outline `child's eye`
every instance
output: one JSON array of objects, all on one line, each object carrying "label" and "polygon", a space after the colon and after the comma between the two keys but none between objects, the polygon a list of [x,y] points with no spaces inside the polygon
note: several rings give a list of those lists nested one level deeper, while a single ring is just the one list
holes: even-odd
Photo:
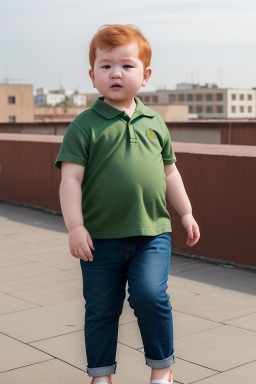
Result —
[{"label": "child's eye", "polygon": [[127,69],[128,68],[133,68],[133,66],[131,65],[127,65],[129,64],[125,65],[122,67]]},{"label": "child's eye", "polygon": [[105,65],[101,68],[108,69],[110,68],[110,65]]}]

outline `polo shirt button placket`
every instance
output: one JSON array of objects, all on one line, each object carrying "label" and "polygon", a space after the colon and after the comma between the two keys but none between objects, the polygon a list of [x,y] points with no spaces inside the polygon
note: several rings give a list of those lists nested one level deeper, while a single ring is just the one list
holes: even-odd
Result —
[{"label": "polo shirt button placket", "polygon": [[130,139],[130,144],[136,144],[134,145],[138,144],[138,140],[136,136],[135,130],[133,125],[128,122],[127,124],[128,124],[129,135]]}]

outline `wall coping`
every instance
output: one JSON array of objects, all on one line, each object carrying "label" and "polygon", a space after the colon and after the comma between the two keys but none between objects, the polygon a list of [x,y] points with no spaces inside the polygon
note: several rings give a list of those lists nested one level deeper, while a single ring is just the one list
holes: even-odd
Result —
[{"label": "wall coping", "polygon": [[[256,157],[256,146],[229,145],[221,144],[210,144],[177,142],[173,142],[173,146],[175,153],[188,153],[197,154],[225,156],[246,157]],[[62,143],[63,136],[55,135],[47,135],[27,134],[5,133],[0,133],[0,141],[9,141],[32,142],[59,143]]]},{"label": "wall coping", "polygon": [[224,156],[247,157],[256,157],[256,146],[251,146],[218,144],[210,144],[179,142],[173,142],[174,153],[186,153],[199,154]]},{"label": "wall coping", "polygon": [[30,134],[26,134],[6,133],[0,133],[0,141],[10,141],[29,142],[37,142],[56,143],[62,143],[63,137],[64,136],[50,135],[46,135]]},{"label": "wall coping", "polygon": [[[170,122],[166,122],[167,126],[171,127],[175,126],[179,127],[180,126],[184,126],[189,127],[194,129],[196,125],[199,129],[207,127],[209,128],[217,128],[225,126],[226,127],[232,126],[233,127],[240,126],[246,124],[246,126],[251,126],[256,129],[256,119],[198,119],[196,120],[180,121]],[[47,128],[47,127],[58,126],[68,127],[73,118],[65,121],[61,120],[62,121],[50,121],[18,122],[13,123],[5,122],[0,122],[0,128],[11,127],[21,128],[26,127],[28,128],[37,126]]]}]

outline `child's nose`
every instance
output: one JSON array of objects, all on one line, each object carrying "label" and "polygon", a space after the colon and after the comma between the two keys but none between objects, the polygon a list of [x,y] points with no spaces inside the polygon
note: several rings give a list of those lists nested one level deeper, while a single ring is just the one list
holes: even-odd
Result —
[{"label": "child's nose", "polygon": [[114,70],[113,70],[111,74],[111,78],[122,78],[122,74],[120,70],[116,69]]}]

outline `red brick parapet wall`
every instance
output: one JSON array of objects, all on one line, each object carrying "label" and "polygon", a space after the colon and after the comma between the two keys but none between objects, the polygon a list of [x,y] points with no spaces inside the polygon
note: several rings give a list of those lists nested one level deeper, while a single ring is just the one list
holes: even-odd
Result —
[{"label": "red brick parapet wall", "polygon": [[[172,219],[173,233],[172,240],[173,249],[182,253],[249,266],[256,266],[255,237],[255,228],[256,206],[255,202],[256,190],[255,172],[256,166],[256,147],[250,146],[209,145],[205,144],[173,143],[177,159],[177,165],[192,203],[194,215],[200,226],[201,232],[200,242],[193,248],[185,247],[186,234],[181,224],[178,216],[168,204],[168,206]],[[53,166],[62,140],[62,136],[0,134],[0,199],[37,207],[56,212],[60,212],[58,191],[60,179],[60,171]]]}]

